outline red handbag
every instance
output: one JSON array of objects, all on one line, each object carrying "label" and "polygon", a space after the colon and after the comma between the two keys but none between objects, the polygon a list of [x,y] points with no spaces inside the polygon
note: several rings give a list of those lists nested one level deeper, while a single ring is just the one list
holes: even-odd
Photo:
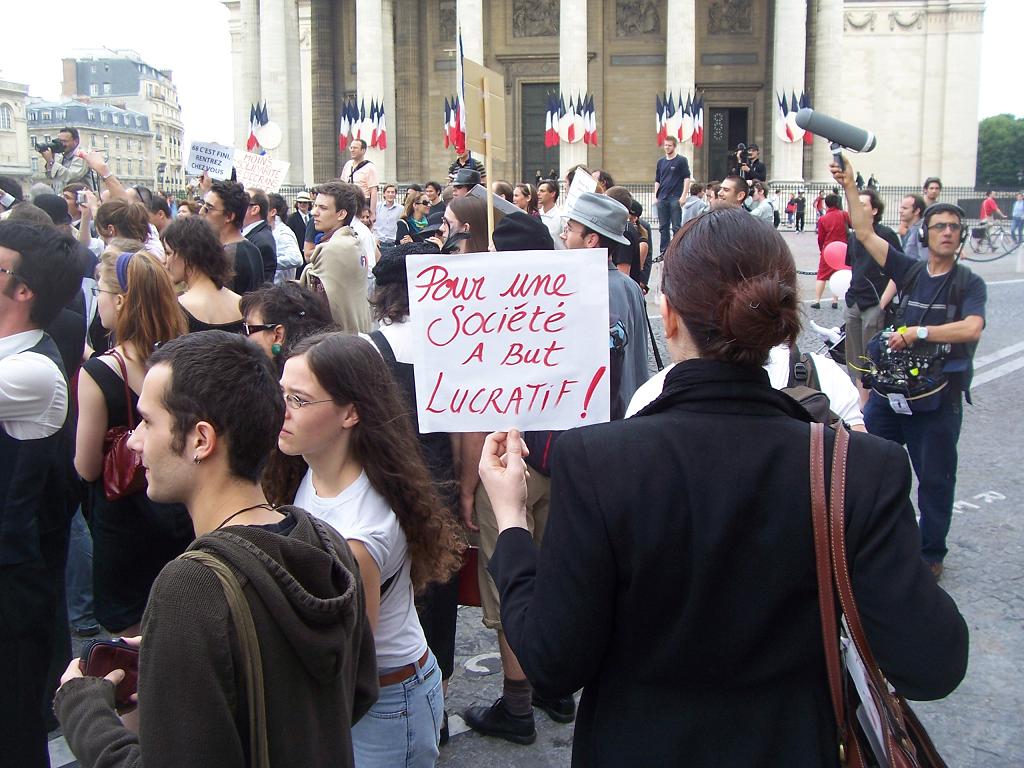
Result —
[{"label": "red handbag", "polygon": [[127,380],[127,371],[124,359],[118,352],[111,350],[110,354],[118,361],[124,385],[128,426],[119,426],[108,429],[104,437],[103,450],[103,487],[105,496],[108,501],[115,501],[140,492],[146,488],[145,470],[142,464],[141,456],[128,448],[127,443],[135,427],[135,422],[132,416],[131,395]]},{"label": "red handbag", "polygon": [[468,546],[463,553],[463,562],[459,572],[458,581],[458,605],[481,607],[481,597],[479,584],[478,563],[478,548],[474,546]]},{"label": "red handbag", "polygon": [[[847,566],[844,511],[847,454],[850,436],[842,421],[836,424],[830,494],[826,500],[824,448],[824,425],[811,423],[810,448],[810,476],[816,567],[823,638],[831,700],[837,724],[840,764],[854,768],[884,764],[892,768],[946,768],[946,764],[926,731],[906,701],[892,690],[873,655],[861,622]],[[837,617],[837,595],[841,615]]]}]

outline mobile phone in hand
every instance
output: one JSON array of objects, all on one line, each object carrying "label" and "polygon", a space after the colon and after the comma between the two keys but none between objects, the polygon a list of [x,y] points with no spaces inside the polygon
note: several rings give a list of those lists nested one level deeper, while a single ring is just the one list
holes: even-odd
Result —
[{"label": "mobile phone in hand", "polygon": [[115,704],[119,709],[132,706],[131,696],[137,691],[138,675],[139,649],[129,645],[122,640],[92,640],[84,645],[80,658],[81,668],[85,676],[104,677],[115,669],[123,669],[124,677],[115,690]]}]

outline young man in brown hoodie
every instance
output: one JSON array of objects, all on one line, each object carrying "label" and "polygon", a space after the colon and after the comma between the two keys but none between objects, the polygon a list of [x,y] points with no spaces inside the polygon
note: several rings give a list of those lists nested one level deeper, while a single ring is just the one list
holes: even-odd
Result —
[{"label": "young man in brown hoodie", "polygon": [[[232,571],[251,610],[262,663],[269,765],[353,766],[350,723],[355,723],[377,699],[378,687],[374,646],[356,563],[344,539],[301,509],[268,505],[258,480],[283,424],[284,407],[277,376],[265,354],[243,337],[215,330],[173,340],[154,353],[139,401],[140,423],[128,444],[143,457],[150,499],[185,503],[198,536],[189,550],[212,554]],[[237,628],[222,585],[209,565],[182,557],[168,564],[155,581],[142,623],[142,636],[131,641],[140,647],[138,697],[139,735],[125,728],[114,709],[114,687],[124,674],[117,669],[104,678],[84,677],[76,659],[68,667],[53,705],[70,747],[82,765],[127,766],[131,765],[247,768],[250,764],[250,694]]]}]

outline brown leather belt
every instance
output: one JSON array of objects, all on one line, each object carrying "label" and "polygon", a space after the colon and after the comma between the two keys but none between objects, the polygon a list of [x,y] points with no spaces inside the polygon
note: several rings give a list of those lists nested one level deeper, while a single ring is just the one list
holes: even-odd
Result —
[{"label": "brown leather belt", "polygon": [[417,661],[415,665],[411,663],[384,675],[379,676],[379,686],[382,688],[402,681],[410,677],[415,674],[417,668],[422,668],[427,662],[429,655],[429,648]]}]

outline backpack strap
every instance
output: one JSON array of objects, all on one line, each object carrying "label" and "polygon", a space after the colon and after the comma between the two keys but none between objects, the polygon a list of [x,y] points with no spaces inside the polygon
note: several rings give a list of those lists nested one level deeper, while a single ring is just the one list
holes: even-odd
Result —
[{"label": "backpack strap", "polygon": [[790,345],[790,369],[787,389],[801,386],[820,391],[820,383],[812,356],[800,350],[795,343]]},{"label": "backpack strap", "polygon": [[179,559],[193,560],[209,568],[220,581],[238,637],[242,659],[242,669],[248,694],[249,731],[250,737],[250,765],[254,768],[269,768],[270,764],[267,731],[265,695],[262,660],[259,641],[249,604],[233,571],[219,558],[206,551],[198,550],[189,550],[180,555]]}]

